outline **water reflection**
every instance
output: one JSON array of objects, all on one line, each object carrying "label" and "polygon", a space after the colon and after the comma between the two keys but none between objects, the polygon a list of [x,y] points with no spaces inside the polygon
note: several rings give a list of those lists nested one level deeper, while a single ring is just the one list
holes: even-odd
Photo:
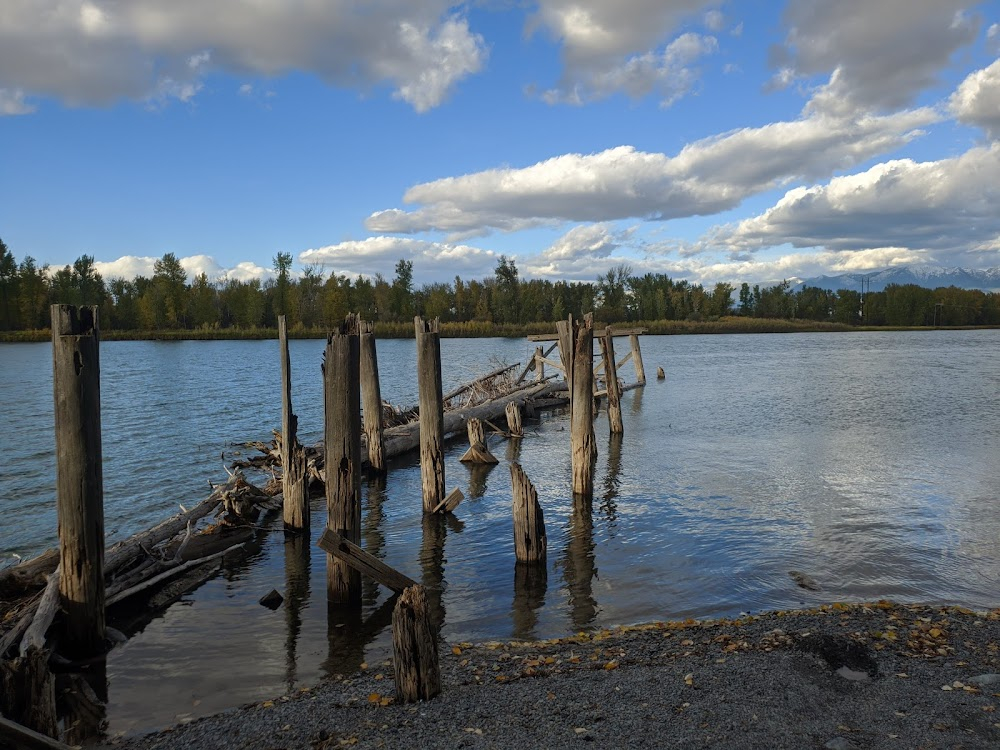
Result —
[{"label": "water reflection", "polygon": [[567,543],[563,559],[563,572],[569,595],[569,613],[573,629],[580,630],[586,629],[593,623],[598,611],[597,603],[593,595],[592,581],[597,575],[593,536],[593,502],[591,497],[584,495],[575,495],[567,536]]},{"label": "water reflection", "polygon": [[308,606],[310,590],[311,544],[308,534],[288,534],[284,541],[285,585],[286,657],[285,685],[290,692],[296,683],[297,647],[302,627],[302,613],[304,608]]},{"label": "water reflection", "polygon": [[[386,499],[387,478],[385,474],[373,474],[367,477],[365,488],[365,503],[363,509],[364,515],[361,534],[365,551],[374,556],[379,558],[383,557],[386,541],[383,529],[385,519],[383,505]],[[372,578],[362,577],[362,601],[365,606],[374,606],[379,596],[379,585]]]},{"label": "water reflection", "polygon": [[639,387],[631,391],[632,395],[631,407],[630,410],[632,414],[636,415],[641,414],[643,401],[644,387]]},{"label": "water reflection", "polygon": [[422,534],[419,560],[422,572],[421,582],[426,591],[428,611],[432,625],[440,631],[445,621],[445,614],[442,600],[444,576],[446,525],[446,517],[454,514],[438,514],[424,513],[422,520]]},{"label": "water reflection", "polygon": [[603,480],[603,493],[600,508],[608,520],[609,537],[614,538],[617,525],[617,504],[616,499],[619,495],[621,482],[623,433],[610,433],[607,457],[607,470]]},{"label": "water reflection", "polygon": [[508,441],[505,457],[509,463],[520,463],[521,459],[521,454],[523,439],[522,437],[511,437]]},{"label": "water reflection", "polygon": [[487,479],[490,473],[498,464],[476,464],[468,463],[463,465],[467,467],[469,475],[468,490],[467,495],[469,499],[478,499],[483,497],[486,493],[488,489]]},{"label": "water reflection", "polygon": [[544,606],[547,587],[547,565],[543,562],[535,564],[516,562],[514,574],[514,594],[512,607],[513,637],[517,639],[533,639],[535,635],[539,610]]}]

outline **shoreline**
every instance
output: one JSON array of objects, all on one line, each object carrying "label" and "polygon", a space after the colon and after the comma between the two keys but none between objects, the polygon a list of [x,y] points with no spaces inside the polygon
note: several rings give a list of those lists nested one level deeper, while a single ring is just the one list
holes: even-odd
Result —
[{"label": "shoreline", "polygon": [[829,604],[813,609],[769,612],[732,619],[670,621],[608,629],[549,640],[440,644],[443,693],[429,702],[396,705],[390,663],[373,664],[352,675],[146,735],[106,739],[106,747],[150,750],[157,748],[401,747],[452,748],[587,747],[580,742],[595,742],[595,747],[831,748],[1000,747],[1000,608],[978,612],[952,605],[878,603]]},{"label": "shoreline", "polygon": [[[835,333],[860,332],[907,332],[997,330],[1000,326],[857,326],[815,321],[729,317],[714,321],[658,321],[618,322],[611,326],[645,328],[647,336],[736,334]],[[229,341],[278,339],[277,327],[247,329],[212,329],[145,331],[108,329],[101,331],[101,341]],[[524,338],[533,334],[550,333],[556,323],[535,323],[523,325],[498,325],[486,323],[441,322],[441,338]],[[0,343],[40,343],[52,341],[50,329],[37,330],[0,332]],[[415,336],[412,325],[407,323],[376,323],[375,336],[380,339],[411,339]],[[329,335],[326,329],[294,329],[289,331],[289,339],[323,340]]]}]

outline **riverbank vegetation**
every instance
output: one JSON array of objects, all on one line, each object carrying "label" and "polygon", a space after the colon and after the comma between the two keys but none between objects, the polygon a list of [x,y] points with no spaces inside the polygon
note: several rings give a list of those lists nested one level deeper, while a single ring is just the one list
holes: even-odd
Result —
[{"label": "riverbank vegetation", "polygon": [[827,331],[880,327],[1000,326],[1000,294],[951,287],[932,290],[912,285],[890,285],[883,291],[864,294],[849,290],[830,291],[811,287],[794,288],[786,281],[767,287],[718,283],[710,289],[662,274],[634,275],[627,265],[617,265],[591,283],[521,278],[514,260],[501,256],[491,278],[414,285],[412,261],[399,260],[392,280],[380,276],[352,278],[311,266],[293,276],[291,253],[277,253],[272,279],[210,279],[203,273],[190,281],[178,258],[169,252],[155,262],[152,277],[104,279],[96,270],[93,256],[82,255],[73,265],[54,270],[27,256],[19,262],[0,240],[0,341],[34,341],[48,338],[49,304],[99,305],[103,339],[253,339],[274,337],[278,314],[286,314],[292,337],[320,337],[350,310],[376,322],[376,333],[383,337],[412,337],[412,316],[440,317],[443,335],[456,337],[509,336],[552,332],[554,321],[593,310],[598,322],[644,326],[650,334]]}]

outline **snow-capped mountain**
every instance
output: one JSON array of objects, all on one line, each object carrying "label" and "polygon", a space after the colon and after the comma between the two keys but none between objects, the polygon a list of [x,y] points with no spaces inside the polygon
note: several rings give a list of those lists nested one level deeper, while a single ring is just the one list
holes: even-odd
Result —
[{"label": "snow-capped mountain", "polygon": [[978,289],[989,292],[1000,292],[1000,267],[985,269],[972,269],[926,265],[909,265],[889,268],[881,271],[861,273],[851,273],[833,276],[826,275],[804,280],[801,285],[832,290],[844,289],[861,291],[863,282],[867,291],[882,291],[887,285],[894,284],[901,285],[912,284],[928,288],[933,288],[953,286],[966,289]]}]

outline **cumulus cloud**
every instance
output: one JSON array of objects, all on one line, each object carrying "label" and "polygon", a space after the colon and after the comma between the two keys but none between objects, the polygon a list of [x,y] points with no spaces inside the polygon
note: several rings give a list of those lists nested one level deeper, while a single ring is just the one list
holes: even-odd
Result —
[{"label": "cumulus cloud", "polygon": [[[241,262],[230,268],[220,265],[213,256],[201,254],[184,257],[178,259],[190,282],[203,273],[213,282],[224,281],[229,278],[245,281],[257,278],[263,280],[275,276],[272,269],[262,267],[250,261]],[[155,264],[159,257],[127,255],[112,261],[94,261],[95,270],[106,279],[117,277],[130,280],[140,276],[151,279],[155,272]]]},{"label": "cumulus cloud", "polygon": [[982,128],[993,139],[1000,137],[1000,58],[988,67],[970,74],[960,85],[949,101],[950,110],[959,121]]},{"label": "cumulus cloud", "polygon": [[941,116],[928,108],[887,115],[843,119],[814,114],[795,121],[774,123],[758,128],[746,128],[687,144],[676,156],[639,151],[626,145],[591,154],[565,154],[522,168],[495,169],[416,185],[405,192],[404,202],[423,205],[412,211],[392,209],[371,214],[365,224],[370,231],[404,233],[438,230],[469,235],[494,229],[508,231],[562,221],[596,222],[627,218],[658,220],[716,213],[737,206],[745,197],[778,186],[791,179],[817,179],[903,145],[922,132],[920,128],[938,120]]},{"label": "cumulus cloud", "polygon": [[757,216],[739,222],[735,227],[721,230],[713,238],[719,246],[727,246],[736,251],[751,251],[788,244],[798,248],[820,247],[832,252],[894,248],[898,251],[933,252],[940,259],[948,255],[959,266],[963,254],[987,247],[1000,236],[1000,155],[1000,142],[975,148],[957,157],[924,163],[906,159],[887,161],[861,173],[835,178],[825,185],[790,190],[776,205]]},{"label": "cumulus cloud", "polygon": [[157,258],[146,256],[125,255],[113,261],[95,261],[94,268],[105,280],[118,277],[130,280],[140,276],[150,278],[154,272],[154,264]]},{"label": "cumulus cloud", "polygon": [[979,3],[974,0],[842,0],[836,3],[817,0],[789,0],[783,17],[788,30],[784,43],[772,49],[771,62],[783,80],[831,74],[830,79],[813,100],[813,107],[829,112],[843,112],[857,109],[888,110],[908,105],[918,93],[937,83],[939,74],[957,50],[975,41],[980,25],[977,17],[968,12]]},{"label": "cumulus cloud", "polygon": [[388,278],[392,277],[396,263],[401,259],[411,260],[414,264],[414,275],[417,280],[449,278],[455,274],[476,277],[491,275],[499,255],[492,251],[464,245],[434,242],[409,238],[385,236],[375,236],[360,240],[350,240],[316,249],[309,249],[299,254],[299,262],[305,265],[316,264],[338,274],[374,276],[377,272]]},{"label": "cumulus cloud", "polygon": [[[642,96],[657,91],[666,105],[688,91],[698,73],[687,66],[701,56],[715,49],[715,39],[690,33],[668,42],[681,23],[717,3],[710,0],[620,0],[612,4],[602,0],[539,0],[537,12],[529,19],[527,30],[529,35],[541,29],[562,45],[563,73],[557,85],[544,93],[544,98],[551,103],[558,102],[581,103],[622,91],[633,97]],[[688,80],[684,86],[670,86],[672,76],[682,76]],[[711,29],[715,16],[705,16],[705,22]],[[692,38],[697,38],[698,44],[692,46]]]},{"label": "cumulus cloud", "polygon": [[0,88],[0,116],[20,115],[29,114],[35,111],[35,107],[24,101],[24,91],[20,89],[10,89]]},{"label": "cumulus cloud", "polygon": [[126,4],[112,0],[6,0],[0,18],[0,86],[53,97],[73,105],[106,104],[122,98],[159,101],[170,97],[189,101],[199,90],[204,75],[212,69],[265,76],[278,76],[294,70],[311,72],[332,84],[363,87],[388,84],[396,96],[422,112],[441,103],[460,80],[480,70],[487,54],[483,38],[471,31],[465,18],[449,15],[449,0],[384,0],[374,5],[350,0],[330,0],[320,3],[309,0],[214,0],[209,11],[201,0],[132,0]]}]

